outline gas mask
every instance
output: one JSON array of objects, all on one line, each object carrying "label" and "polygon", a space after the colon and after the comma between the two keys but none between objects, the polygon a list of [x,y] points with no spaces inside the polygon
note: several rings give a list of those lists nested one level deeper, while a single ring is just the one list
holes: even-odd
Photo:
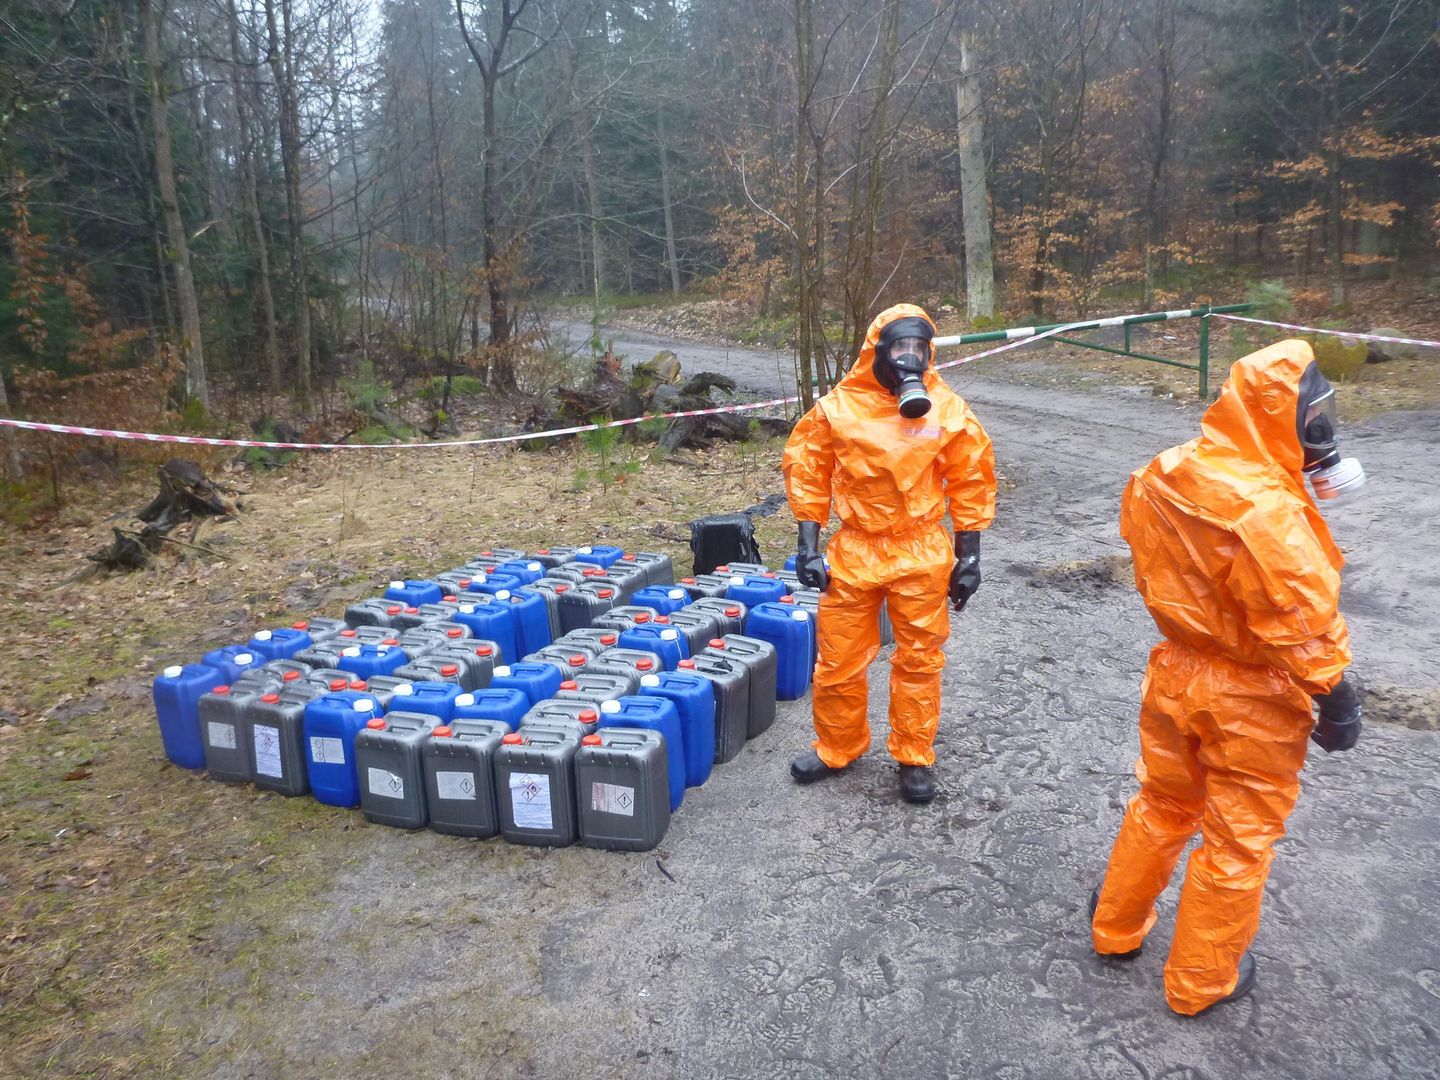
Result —
[{"label": "gas mask", "polygon": [[932,407],[923,377],[930,366],[933,328],[926,319],[912,316],[895,320],[883,328],[876,346],[874,368],[877,381],[896,396],[899,412],[908,420],[924,416]]},{"label": "gas mask", "polygon": [[1357,458],[1341,458],[1339,451],[1335,390],[1315,363],[1311,363],[1301,377],[1297,410],[1297,429],[1303,453],[1303,471],[1310,481],[1315,497],[1319,500],[1332,499],[1360,488],[1365,482],[1365,473]]}]

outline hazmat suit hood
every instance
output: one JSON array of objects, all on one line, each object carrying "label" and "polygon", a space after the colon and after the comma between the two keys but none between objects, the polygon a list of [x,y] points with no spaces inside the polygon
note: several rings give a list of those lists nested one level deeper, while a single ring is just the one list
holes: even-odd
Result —
[{"label": "hazmat suit hood", "polygon": [[1305,341],[1291,338],[1235,361],[1217,400],[1207,410],[1202,420],[1201,449],[1234,454],[1237,459],[1254,464],[1271,463],[1290,482],[1286,484],[1308,502],[1312,502],[1303,477],[1304,454],[1296,424],[1301,378],[1314,359],[1312,347]]},{"label": "hazmat suit hood", "polygon": [[[868,328],[864,342],[854,363],[837,385],[846,389],[868,391],[883,395],[893,400],[892,393],[880,383],[875,371],[875,352],[882,333],[888,325],[900,319],[913,317],[922,319],[931,326],[932,334],[936,329],[933,320],[920,306],[903,303],[892,306],[878,314]],[[926,390],[932,393],[942,380],[933,367],[933,353],[931,365],[924,374]]]}]

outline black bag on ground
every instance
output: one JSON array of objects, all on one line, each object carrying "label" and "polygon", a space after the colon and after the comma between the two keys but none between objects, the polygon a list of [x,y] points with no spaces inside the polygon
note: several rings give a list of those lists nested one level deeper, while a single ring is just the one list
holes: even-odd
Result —
[{"label": "black bag on ground", "polygon": [[712,572],[715,567],[735,561],[746,562],[762,562],[754,535],[754,524],[746,513],[732,513],[707,516],[690,522],[691,548],[694,560],[693,574],[697,576]]}]

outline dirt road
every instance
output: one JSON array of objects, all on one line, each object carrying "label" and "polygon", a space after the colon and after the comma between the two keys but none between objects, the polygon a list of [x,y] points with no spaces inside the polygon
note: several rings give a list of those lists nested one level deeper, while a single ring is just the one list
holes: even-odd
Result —
[{"label": "dirt road", "polygon": [[[1114,385],[1083,393],[1048,385],[1040,360],[1022,384],[959,369],[953,380],[994,436],[1003,482],[998,516],[984,543],[984,586],[951,634],[939,747],[940,798],[925,809],[901,804],[884,750],[885,664],[873,671],[875,749],[841,778],[807,789],[793,785],[785,768],[809,740],[808,701],[783,704],[774,727],[687,796],[659,850],[646,854],[533,849],[358,825],[358,816],[316,807],[303,818],[309,850],[331,882],[263,923],[235,916],[239,898],[218,901],[197,974],[171,979],[144,1000],[142,1028],[102,1034],[120,1040],[179,1030],[193,1051],[176,1074],[224,1077],[880,1077],[1119,1078],[1290,1077],[1309,1079],[1440,1076],[1440,733],[1401,725],[1436,725],[1440,622],[1440,497],[1433,469],[1440,415],[1397,412],[1345,432],[1372,478],[1362,498],[1327,512],[1350,561],[1344,598],[1360,671],[1372,684],[1372,722],[1354,753],[1311,757],[1290,834],[1280,845],[1259,936],[1260,988],[1252,998],[1193,1021],[1172,1017],[1163,1004],[1161,972],[1175,908],[1174,888],[1143,956],[1129,966],[1101,965],[1090,952],[1084,908],[1131,792],[1140,674],[1156,632],[1135,595],[1114,519],[1127,472],[1195,431],[1199,409]],[[182,777],[235,824],[293,822],[294,805]],[[470,462],[456,460],[456,479],[429,473],[416,491],[465,490]],[[179,853],[211,873],[205,852],[225,836],[223,823]],[[762,356],[730,353],[750,388],[765,390]],[[139,783],[179,797],[156,754]],[[774,462],[755,466],[757,486],[780,488]],[[774,528],[768,558],[783,559],[789,530]],[[283,890],[290,869],[276,861],[264,878]],[[434,549],[436,537],[414,537],[415,559]]]},{"label": "dirt road", "polygon": [[[1114,517],[1127,471],[1193,431],[1199,411],[1121,389],[1079,395],[985,379],[962,369],[954,379],[993,434],[1005,483],[998,518],[984,545],[985,586],[951,636],[939,754],[943,795],[928,809],[899,804],[883,750],[885,679],[875,671],[875,753],[839,780],[803,790],[788,781],[786,763],[808,740],[807,702],[784,705],[774,729],[687,798],[659,852],[649,855],[533,850],[371,829],[356,863],[339,868],[326,912],[299,911],[284,928],[286,961],[266,982],[267,1024],[225,1036],[237,1055],[220,1077],[424,1072],[490,1076],[683,1077],[1419,1077],[1439,1074],[1440,956],[1440,734],[1372,723],[1354,754],[1313,757],[1290,835],[1281,845],[1257,942],[1262,984],[1253,999],[1197,1020],[1178,1020],[1164,1009],[1160,975],[1175,906],[1173,889],[1145,956],[1129,966],[1102,966],[1090,953],[1083,907],[1131,791],[1139,676],[1155,633],[1134,593]],[[1373,478],[1363,500],[1330,513],[1350,560],[1345,595],[1360,670],[1383,694],[1394,719],[1434,722],[1440,633],[1440,492],[1429,468],[1440,428],[1435,415],[1394,414],[1347,434]],[[764,391],[770,357],[733,351],[697,358]]]}]

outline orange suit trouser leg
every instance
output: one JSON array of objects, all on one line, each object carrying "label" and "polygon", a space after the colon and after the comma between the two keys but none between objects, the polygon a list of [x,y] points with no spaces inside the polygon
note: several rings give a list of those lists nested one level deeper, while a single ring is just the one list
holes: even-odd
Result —
[{"label": "orange suit trouser leg", "polygon": [[870,743],[867,670],[879,651],[879,610],[885,594],[881,588],[861,589],[832,576],[819,604],[817,661],[813,678],[812,701],[814,724],[817,737],[813,745],[820,759],[833,768],[843,767],[867,752]]},{"label": "orange suit trouser leg", "polygon": [[[1182,768],[1203,785],[1199,817],[1202,843],[1189,860],[1165,976],[1167,1002],[1184,1015],[1197,1013],[1231,992],[1238,978],[1238,962],[1258,930],[1264,886],[1277,842],[1296,801],[1312,718],[1309,698],[1280,673],[1166,643],[1152,653],[1146,697],[1154,715],[1148,726],[1142,709],[1142,786],[1117,837],[1094,925],[1095,945],[1100,952],[1123,951],[1127,939],[1133,949],[1153,921],[1153,900],[1163,888],[1186,837],[1171,851],[1183,819],[1171,817],[1159,843],[1149,844],[1149,834],[1135,814],[1163,805],[1163,794],[1153,787],[1156,763]],[[1134,911],[1142,906],[1149,910],[1146,923],[1136,936]]]},{"label": "orange suit trouser leg", "polygon": [[939,723],[941,695],[941,675],[945,662],[944,646],[950,631],[947,590],[950,568],[947,564],[932,572],[909,575],[891,583],[887,590],[887,602],[896,644],[891,660],[889,715],[891,731],[887,747],[901,765],[933,765],[935,758],[933,746]]}]

